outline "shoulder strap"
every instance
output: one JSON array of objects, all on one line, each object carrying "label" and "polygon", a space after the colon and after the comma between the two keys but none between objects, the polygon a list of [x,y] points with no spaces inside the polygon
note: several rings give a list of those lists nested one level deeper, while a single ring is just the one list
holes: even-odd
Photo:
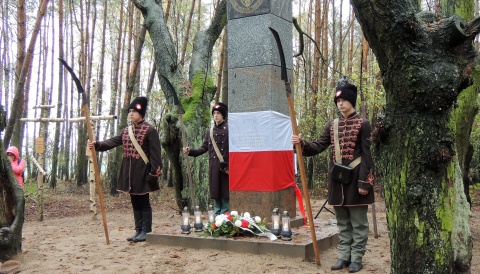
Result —
[{"label": "shoulder strap", "polygon": [[133,133],[132,127],[133,125],[132,126],[128,126],[128,128],[129,136],[134,146],[139,153],[146,165],[147,163],[148,165],[149,161],[146,155],[143,150],[138,143]]},{"label": "shoulder strap", "polygon": [[339,143],[338,136],[338,127],[339,119],[337,118],[335,119],[334,120],[334,137],[335,155],[335,160],[337,163],[341,163],[341,155]]},{"label": "shoulder strap", "polygon": [[214,138],[213,137],[213,125],[210,129],[210,138],[213,146],[218,158],[219,158],[220,162],[223,163],[224,161],[223,156],[221,155],[217,146]]}]

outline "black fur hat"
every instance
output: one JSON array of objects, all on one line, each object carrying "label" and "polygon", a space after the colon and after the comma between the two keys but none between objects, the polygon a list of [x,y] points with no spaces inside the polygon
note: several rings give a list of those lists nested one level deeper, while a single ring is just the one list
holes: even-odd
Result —
[{"label": "black fur hat", "polygon": [[227,119],[228,109],[227,105],[224,104],[220,102],[217,102],[213,107],[211,112],[213,116],[214,111],[218,111],[222,114],[223,118],[223,119]]},{"label": "black fur hat", "polygon": [[348,83],[344,83],[344,84],[337,86],[334,98],[335,105],[337,102],[337,98],[342,98],[350,102],[355,109],[357,97],[357,87],[354,85]]},{"label": "black fur hat", "polygon": [[128,108],[128,110],[133,109],[139,113],[142,117],[144,117],[146,113],[148,103],[148,99],[145,97],[136,97],[131,103]]}]

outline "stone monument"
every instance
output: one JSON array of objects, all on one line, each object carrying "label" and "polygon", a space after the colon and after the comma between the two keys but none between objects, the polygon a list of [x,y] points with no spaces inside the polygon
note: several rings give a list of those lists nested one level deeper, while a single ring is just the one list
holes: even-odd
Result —
[{"label": "stone monument", "polygon": [[295,183],[293,146],[290,141],[292,130],[284,82],[281,78],[280,58],[275,40],[268,27],[273,28],[279,33],[284,49],[288,74],[292,75],[293,64],[292,29],[292,0],[227,0],[228,25],[228,73],[229,141],[230,153],[229,157],[230,191],[230,209],[257,215],[270,221],[273,208],[277,206],[282,213],[285,209],[293,219],[296,215],[296,194],[300,193]]}]

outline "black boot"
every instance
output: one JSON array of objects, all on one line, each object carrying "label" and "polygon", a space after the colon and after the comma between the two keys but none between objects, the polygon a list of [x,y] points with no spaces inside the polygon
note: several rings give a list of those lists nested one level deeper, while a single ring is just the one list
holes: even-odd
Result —
[{"label": "black boot", "polygon": [[127,238],[127,241],[131,242],[132,241],[141,234],[142,230],[142,212],[140,211],[134,211],[135,230],[136,231],[135,234],[130,237]]},{"label": "black boot", "polygon": [[349,272],[351,273],[355,273],[359,271],[363,268],[363,266],[361,262],[354,262],[349,265]]},{"label": "black boot", "polygon": [[142,226],[142,230],[140,234],[132,240],[134,241],[132,242],[141,242],[146,241],[146,234],[152,231],[152,211],[145,211],[147,212],[142,212],[142,219],[143,221]]},{"label": "black boot", "polygon": [[338,259],[337,263],[335,265],[331,266],[331,270],[340,270],[344,268],[344,267],[348,267],[350,265],[350,261],[345,260],[341,259]]}]

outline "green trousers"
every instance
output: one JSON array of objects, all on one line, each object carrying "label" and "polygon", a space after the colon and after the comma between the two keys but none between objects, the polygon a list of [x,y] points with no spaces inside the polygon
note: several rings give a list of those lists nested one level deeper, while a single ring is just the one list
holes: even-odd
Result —
[{"label": "green trousers", "polygon": [[369,227],[367,215],[368,207],[367,205],[363,206],[334,206],[335,213],[337,222],[337,226],[339,230],[339,259],[354,262],[361,262],[366,250],[366,246],[368,238]]},{"label": "green trousers", "polygon": [[220,198],[218,199],[214,199],[214,207],[215,215],[219,215],[229,211],[229,198]]}]

